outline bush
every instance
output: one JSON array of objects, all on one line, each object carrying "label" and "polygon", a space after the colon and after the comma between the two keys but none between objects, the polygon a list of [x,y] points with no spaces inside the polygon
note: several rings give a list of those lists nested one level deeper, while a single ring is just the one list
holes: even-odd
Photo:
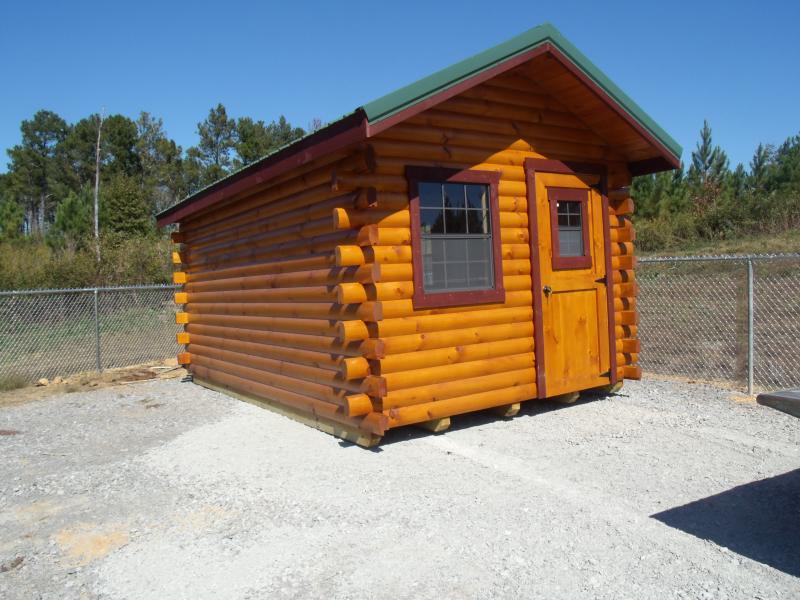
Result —
[{"label": "bush", "polygon": [[28,239],[0,242],[0,290],[19,289],[81,287],[166,283],[170,282],[172,267],[169,261],[172,242],[165,238],[153,236],[126,238],[110,235],[101,239],[101,263],[96,263],[94,239],[83,239],[78,242],[67,241],[58,245],[50,245],[35,239]]}]

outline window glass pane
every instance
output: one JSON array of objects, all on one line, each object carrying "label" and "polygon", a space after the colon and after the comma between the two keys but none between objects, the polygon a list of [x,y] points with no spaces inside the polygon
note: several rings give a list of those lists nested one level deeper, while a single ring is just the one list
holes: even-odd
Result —
[{"label": "window glass pane", "polygon": [[489,206],[489,186],[481,184],[443,183],[423,182],[418,185],[420,200],[420,227],[423,273],[423,286],[426,291],[466,291],[492,288],[494,283],[491,229]]},{"label": "window glass pane", "polygon": [[443,185],[444,193],[444,206],[448,208],[465,208],[465,184],[458,184],[448,183]]},{"label": "window glass pane", "polygon": [[560,255],[565,257],[570,256],[584,256],[583,239],[583,234],[581,228],[563,228],[559,227],[559,247]]},{"label": "window glass pane", "polygon": [[467,232],[466,225],[466,211],[463,209],[445,209],[445,220],[446,226],[445,233],[450,234],[464,234]]},{"label": "window glass pane", "polygon": [[489,215],[488,211],[474,210],[467,210],[467,216],[468,232],[475,234],[489,234]]},{"label": "window glass pane", "polygon": [[467,262],[467,243],[471,240],[463,239],[449,239],[445,238],[446,249],[445,250],[445,259],[448,263],[453,262]]},{"label": "window glass pane", "polygon": [[420,225],[422,233],[431,233],[440,234],[444,233],[444,213],[442,209],[426,208],[420,208]]},{"label": "window glass pane", "polygon": [[467,278],[466,271],[467,263],[463,262],[454,262],[448,261],[446,264],[447,286],[449,289],[458,288],[462,289],[467,288]]},{"label": "window glass pane", "polygon": [[466,202],[468,208],[488,210],[488,186],[485,185],[465,184],[466,192]]},{"label": "window glass pane", "polygon": [[468,265],[469,286],[474,288],[485,287],[491,287],[491,282],[489,276],[489,265],[485,262],[470,262]]},{"label": "window glass pane", "polygon": [[418,182],[418,188],[420,207],[439,207],[443,206],[442,201],[442,187],[440,183]]}]

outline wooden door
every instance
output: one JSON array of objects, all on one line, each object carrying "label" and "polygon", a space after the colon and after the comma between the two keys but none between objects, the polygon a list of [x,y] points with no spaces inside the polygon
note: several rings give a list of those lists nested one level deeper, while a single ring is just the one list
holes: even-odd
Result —
[{"label": "wooden door", "polygon": [[601,180],[600,175],[585,175],[539,171],[529,167],[527,174],[531,243],[532,276],[539,397],[549,397],[609,384],[616,380],[612,375],[611,333],[609,329],[609,315],[613,315],[606,276],[609,268],[605,232],[608,226],[604,197],[600,190]]}]

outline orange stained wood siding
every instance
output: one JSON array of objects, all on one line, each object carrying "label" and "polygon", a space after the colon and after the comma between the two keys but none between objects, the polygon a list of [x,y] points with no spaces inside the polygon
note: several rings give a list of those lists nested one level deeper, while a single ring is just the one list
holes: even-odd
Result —
[{"label": "orange stained wood siding", "polygon": [[[209,381],[243,393],[264,394],[306,412],[378,435],[386,428],[537,398],[532,285],[525,158],[544,158],[604,165],[612,191],[631,183],[624,158],[557,97],[525,69],[519,69],[466,92],[389,129],[366,144],[319,160],[181,222],[178,270],[185,275],[183,312],[192,372]],[[498,203],[505,302],[496,304],[414,309],[410,219],[405,167],[409,165],[500,171]],[[612,323],[619,377],[638,377],[633,242],[629,198],[609,195],[610,246],[615,314]],[[363,395],[371,400],[373,411],[364,414]]]}]

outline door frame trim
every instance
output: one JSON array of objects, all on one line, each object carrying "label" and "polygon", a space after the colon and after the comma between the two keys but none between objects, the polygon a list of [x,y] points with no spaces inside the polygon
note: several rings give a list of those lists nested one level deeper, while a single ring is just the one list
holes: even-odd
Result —
[{"label": "door frame trim", "polygon": [[575,175],[580,174],[600,175],[600,184],[605,262],[606,295],[607,299],[610,378],[611,385],[617,383],[616,345],[610,228],[609,207],[607,192],[607,167],[602,164],[577,162],[535,158],[525,158],[524,163],[525,174],[531,271],[531,285],[534,326],[534,344],[537,398],[547,398],[545,365],[546,361],[543,332],[543,309],[541,295],[541,271],[536,189],[536,172]]}]

